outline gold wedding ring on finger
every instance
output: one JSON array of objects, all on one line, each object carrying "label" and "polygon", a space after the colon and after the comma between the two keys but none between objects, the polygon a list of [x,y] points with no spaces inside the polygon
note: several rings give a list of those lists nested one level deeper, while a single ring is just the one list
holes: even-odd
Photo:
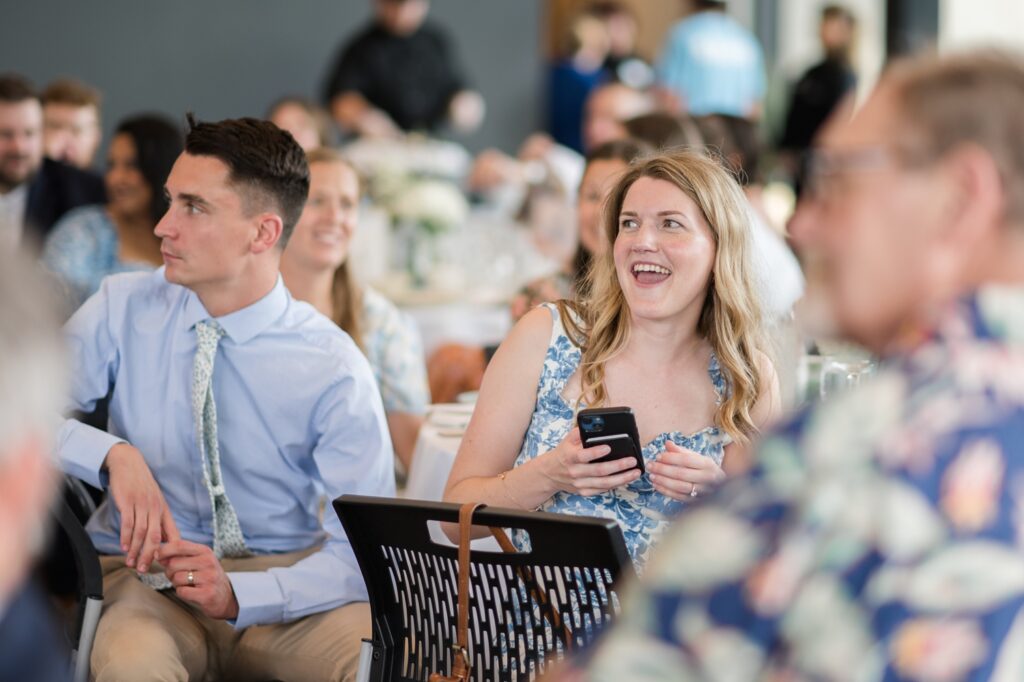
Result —
[{"label": "gold wedding ring on finger", "polygon": [[188,586],[193,587],[195,586],[195,575],[193,570],[188,570],[186,580]]}]

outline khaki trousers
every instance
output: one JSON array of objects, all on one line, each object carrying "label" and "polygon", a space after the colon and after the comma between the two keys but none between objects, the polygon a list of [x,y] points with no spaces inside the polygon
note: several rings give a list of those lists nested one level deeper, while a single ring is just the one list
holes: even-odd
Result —
[{"label": "khaki trousers", "polygon": [[[104,606],[91,659],[92,675],[97,682],[117,681],[254,680],[301,680],[354,680],[357,669],[361,639],[371,637],[370,605],[360,601],[284,624],[252,626],[240,632],[224,621],[211,619],[174,595],[173,591],[158,592],[141,583],[119,555],[100,557],[104,574]],[[315,550],[221,561],[226,571],[261,571],[293,564]]]}]

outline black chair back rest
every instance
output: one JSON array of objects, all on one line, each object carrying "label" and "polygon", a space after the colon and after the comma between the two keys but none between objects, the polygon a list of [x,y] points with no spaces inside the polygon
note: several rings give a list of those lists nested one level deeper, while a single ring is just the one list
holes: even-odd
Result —
[{"label": "black chair back rest", "polygon": [[74,564],[73,568],[76,579],[76,593],[78,597],[77,612],[72,631],[68,633],[69,643],[76,649],[81,632],[85,607],[87,599],[103,600],[103,577],[97,551],[75,512],[71,508],[63,498],[56,505],[54,513],[57,524],[57,540],[66,542]]},{"label": "black chair back rest", "polygon": [[[517,553],[478,551],[471,552],[469,638],[469,656],[475,681],[484,682],[522,682],[535,679],[567,651],[589,644],[602,627],[617,616],[619,607],[617,580],[634,572],[620,529],[614,520],[484,507],[474,515],[474,525],[521,529],[528,532],[532,551]],[[449,674],[456,637],[458,560],[456,547],[441,545],[431,539],[427,521],[458,523],[459,505],[443,503],[346,495],[334,500],[334,507],[344,526],[367,586],[373,617],[373,654],[371,681],[426,682],[431,672]],[[540,592],[568,627],[553,627],[538,599]],[[537,590],[532,592],[522,578],[525,571],[532,573]]]}]

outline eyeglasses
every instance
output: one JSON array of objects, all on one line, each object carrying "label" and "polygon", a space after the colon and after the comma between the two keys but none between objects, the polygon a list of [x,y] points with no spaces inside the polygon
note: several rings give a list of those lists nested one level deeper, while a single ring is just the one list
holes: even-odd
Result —
[{"label": "eyeglasses", "polygon": [[836,197],[849,177],[856,174],[870,173],[893,168],[907,169],[926,165],[926,160],[922,157],[915,157],[901,151],[897,151],[887,146],[878,145],[852,149],[814,149],[809,153],[807,171],[807,186],[811,197],[818,200],[827,201]]}]

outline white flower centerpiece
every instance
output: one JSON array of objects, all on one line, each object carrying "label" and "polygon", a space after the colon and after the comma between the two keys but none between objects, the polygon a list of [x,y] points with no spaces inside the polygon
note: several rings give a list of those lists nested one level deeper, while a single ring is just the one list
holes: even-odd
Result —
[{"label": "white flower centerpiece", "polygon": [[399,261],[407,272],[414,288],[425,288],[438,262],[437,237],[458,228],[465,222],[469,209],[465,196],[453,182],[443,179],[399,173],[378,172],[375,178],[373,191],[377,202],[390,215]]}]

